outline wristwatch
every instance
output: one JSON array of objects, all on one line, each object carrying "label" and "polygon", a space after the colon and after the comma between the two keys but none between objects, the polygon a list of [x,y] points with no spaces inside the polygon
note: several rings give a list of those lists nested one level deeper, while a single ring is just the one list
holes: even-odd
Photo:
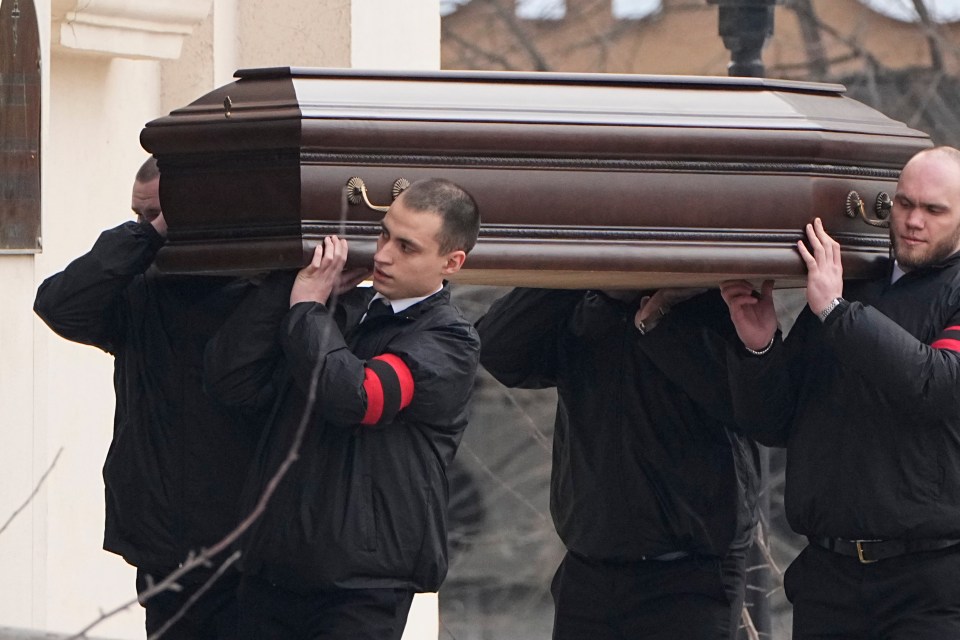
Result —
[{"label": "wristwatch", "polygon": [[843,299],[839,297],[832,300],[825,308],[818,313],[818,317],[821,322],[825,322],[827,318],[834,309],[839,306]]}]

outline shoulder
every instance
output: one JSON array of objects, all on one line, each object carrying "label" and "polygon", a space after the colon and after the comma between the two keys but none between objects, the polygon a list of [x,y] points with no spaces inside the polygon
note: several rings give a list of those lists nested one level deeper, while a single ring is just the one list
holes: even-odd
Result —
[{"label": "shoulder", "polygon": [[[480,353],[480,339],[477,331],[456,306],[450,302],[449,296],[444,296],[441,291],[436,297],[423,301],[411,315],[402,332],[402,342],[405,350],[420,357],[427,352],[436,351],[456,356]],[[436,355],[427,358],[433,359]]]},{"label": "shoulder", "polygon": [[433,305],[423,313],[423,330],[443,330],[456,335],[460,335],[465,339],[479,343],[479,337],[473,324],[465,317],[460,309],[454,304],[448,298]]}]

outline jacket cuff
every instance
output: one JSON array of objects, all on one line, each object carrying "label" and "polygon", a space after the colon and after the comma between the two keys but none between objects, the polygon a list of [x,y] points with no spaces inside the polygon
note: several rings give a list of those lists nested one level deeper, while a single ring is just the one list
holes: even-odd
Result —
[{"label": "jacket cuff", "polygon": [[145,222],[135,222],[134,224],[140,235],[148,240],[149,245],[152,250],[157,251],[166,243],[166,238],[158,232],[150,222],[143,221]]}]

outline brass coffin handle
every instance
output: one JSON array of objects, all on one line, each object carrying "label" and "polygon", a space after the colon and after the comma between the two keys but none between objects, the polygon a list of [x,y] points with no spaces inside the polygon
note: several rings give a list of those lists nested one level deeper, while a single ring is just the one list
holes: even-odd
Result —
[{"label": "brass coffin handle", "polygon": [[[355,205],[363,203],[370,209],[382,212],[386,212],[390,205],[375,205],[370,202],[365,184],[362,178],[358,177],[351,177],[346,184],[347,198],[349,203]],[[403,178],[399,178],[393,182],[391,193],[394,200],[410,185],[409,181]]]},{"label": "brass coffin handle", "polygon": [[874,211],[877,218],[873,219],[867,217],[864,201],[856,191],[851,191],[847,194],[845,212],[848,217],[853,218],[859,217],[867,224],[876,227],[889,228],[889,221],[885,219],[889,214],[892,204],[889,195],[883,192],[878,195],[875,204]]}]

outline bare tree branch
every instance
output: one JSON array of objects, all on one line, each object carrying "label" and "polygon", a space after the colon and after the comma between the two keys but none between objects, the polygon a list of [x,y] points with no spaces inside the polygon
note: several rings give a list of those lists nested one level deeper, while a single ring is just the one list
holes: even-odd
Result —
[{"label": "bare tree branch", "polygon": [[[213,559],[233,545],[263,514],[278,485],[294,462],[298,460],[302,441],[311,420],[317,399],[317,390],[325,362],[319,359],[313,370],[304,410],[290,446],[284,459],[265,487],[251,512],[230,532],[216,544],[196,554],[192,552],[179,568],[160,581],[150,585],[135,598],[101,614],[98,618],[67,640],[80,640],[86,637],[86,633],[106,620],[136,604],[148,602],[151,598],[165,591],[179,591],[183,588],[179,583],[180,578],[198,568],[213,566]],[[210,579],[201,587],[201,591],[207,591],[240,556],[241,552],[237,551],[226,559]],[[343,232],[347,208],[346,189],[341,195],[341,209],[340,232]],[[178,620],[202,593],[190,598],[176,615]],[[339,299],[335,290],[328,305],[332,313]],[[148,640],[156,640],[170,627],[171,622]]]},{"label": "bare tree branch", "polygon": [[0,535],[4,532],[15,518],[31,503],[40,490],[45,481],[53,469],[63,451],[63,446],[57,452],[49,466],[39,479],[33,490],[22,505],[16,509],[2,526],[0,526]]},{"label": "bare tree branch", "polygon": [[535,45],[535,40],[522,28],[514,10],[514,3],[510,0],[506,8],[499,0],[482,0],[491,7],[504,24],[520,46],[530,58],[536,71],[550,71],[551,67]]},{"label": "bare tree branch", "polygon": [[[455,31],[446,28],[443,33],[446,39],[457,44],[466,52],[472,54],[474,58],[482,61],[477,65],[470,65],[479,68],[485,68],[496,67],[505,70],[515,70],[515,68],[505,56],[483,48],[476,45],[462,37]],[[488,62],[485,65],[483,61]]]},{"label": "bare tree branch", "polygon": [[821,81],[828,77],[828,62],[821,35],[821,30],[811,0],[793,0],[789,6],[797,15],[805,48],[809,71],[812,78]]},{"label": "bare tree branch", "polygon": [[762,554],[778,583],[781,588],[783,585],[783,572],[779,567],[773,557],[762,523],[758,522],[756,531],[755,542]]},{"label": "bare tree branch", "polygon": [[462,443],[459,450],[470,456],[490,478],[511,495],[519,502],[528,508],[537,515],[540,520],[549,521],[549,516],[543,512],[536,506],[497,476],[482,460],[479,456],[470,449],[467,445]]},{"label": "bare tree branch", "polygon": [[196,590],[175,615],[168,619],[162,627],[156,633],[149,635],[148,640],[157,640],[163,636],[173,625],[183,617],[186,613],[209,589],[223,574],[227,569],[239,559],[241,553],[239,550],[231,554],[223,564],[218,569],[200,588]]},{"label": "bare tree branch", "polygon": [[552,452],[552,443],[550,437],[538,428],[531,416],[527,413],[517,400],[515,391],[508,387],[503,387],[504,391],[504,395],[510,402],[513,407],[519,411],[535,442],[547,452]]},{"label": "bare tree branch", "polygon": [[[310,422],[316,402],[319,379],[324,363],[320,360],[314,370],[309,388],[307,402],[293,440],[285,458],[269,481],[251,513],[233,530],[217,543],[197,554],[192,553],[182,565],[163,579],[139,593],[137,597],[101,615],[75,635],[71,636],[66,640],[79,640],[86,637],[86,633],[107,619],[140,602],[146,602],[160,593],[170,590],[178,591],[182,588],[179,583],[180,578],[199,567],[211,567],[214,558],[235,543],[264,512],[270,499],[291,465],[299,459],[299,452],[303,437]],[[218,578],[239,556],[238,552],[228,558],[213,577]],[[214,578],[204,584],[204,591],[213,584]]]},{"label": "bare tree branch", "polygon": [[913,0],[913,4],[916,11],[924,28],[930,52],[932,70],[942,73],[944,69],[943,59],[939,44],[940,39],[938,35],[936,26],[929,13],[924,0]]},{"label": "bare tree branch", "polygon": [[744,607],[741,613],[741,619],[746,631],[749,640],[759,640],[760,636],[754,624],[748,609]]}]

